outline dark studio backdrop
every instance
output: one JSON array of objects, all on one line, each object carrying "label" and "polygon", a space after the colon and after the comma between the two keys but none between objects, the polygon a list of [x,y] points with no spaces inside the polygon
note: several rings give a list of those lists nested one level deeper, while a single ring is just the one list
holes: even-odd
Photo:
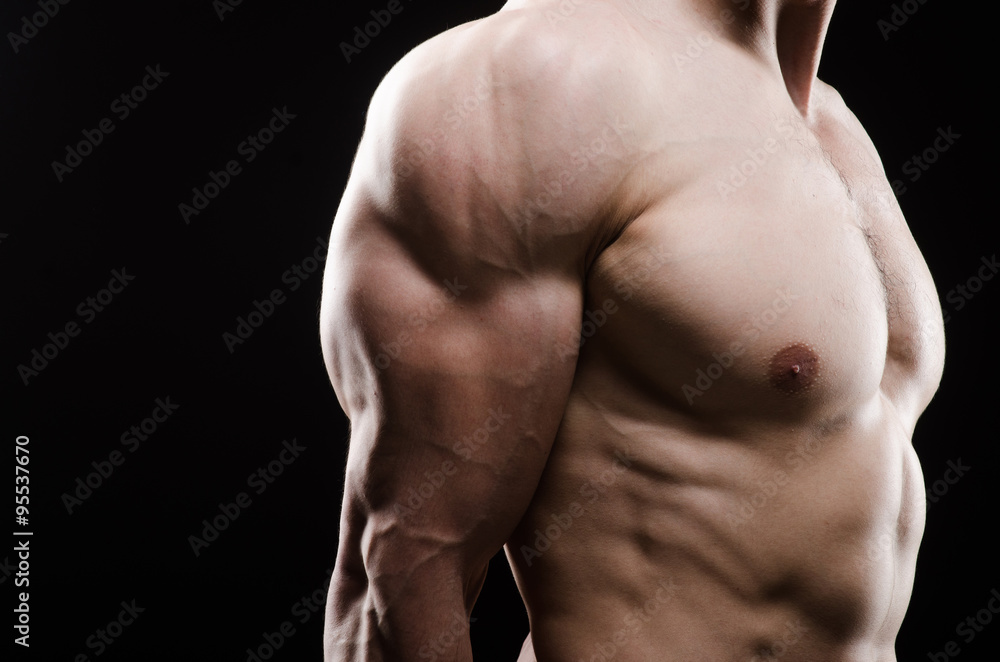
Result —
[{"label": "dark studio backdrop", "polygon": [[[2,326],[4,467],[14,492],[17,436],[27,436],[30,500],[27,522],[19,524],[10,499],[10,531],[26,532],[0,551],[0,581],[8,595],[4,631],[15,638],[20,592],[29,591],[30,649],[5,642],[17,660],[255,660],[320,661],[324,584],[335,558],[347,426],[327,379],[316,334],[323,249],[361,131],[367,102],[381,77],[405,52],[440,31],[497,10],[503,3],[402,0],[401,11],[347,61],[342,49],[388,2],[115,2],[7,0],[0,9],[0,115],[3,206],[0,215],[0,269],[5,287]],[[1000,280],[982,268],[997,253],[993,123],[987,124],[977,48],[987,43],[969,33],[986,20],[969,3],[907,0],[841,4],[831,26],[821,75],[839,89],[873,137],[937,285],[948,320],[948,361],[942,389],[918,426],[915,441],[932,492],[912,603],[898,642],[899,660],[998,660],[1000,617],[987,611],[992,589],[1000,589],[995,533],[998,527],[995,320]],[[524,611],[502,556],[495,559],[471,626],[477,660],[513,660],[528,629]],[[18,545],[29,539],[28,588],[18,588]],[[192,188],[214,195],[196,201]]]}]

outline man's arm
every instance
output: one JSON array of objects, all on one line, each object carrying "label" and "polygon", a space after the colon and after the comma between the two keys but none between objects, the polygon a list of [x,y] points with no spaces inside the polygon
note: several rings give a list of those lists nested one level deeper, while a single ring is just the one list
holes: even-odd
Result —
[{"label": "man's arm", "polygon": [[467,621],[482,585],[489,560],[502,547],[532,499],[563,413],[575,368],[562,349],[577,342],[582,309],[584,237],[525,228],[509,211],[517,204],[516,184],[503,189],[504,171],[472,165],[483,163],[480,125],[448,136],[417,167],[405,158],[407,146],[432,133],[437,112],[418,99],[433,99],[441,90],[413,96],[423,81],[392,73],[376,95],[352,175],[334,225],[323,296],[321,330],[325,358],[338,398],[352,422],[338,556],[329,599],[325,647],[327,660],[472,660]]}]

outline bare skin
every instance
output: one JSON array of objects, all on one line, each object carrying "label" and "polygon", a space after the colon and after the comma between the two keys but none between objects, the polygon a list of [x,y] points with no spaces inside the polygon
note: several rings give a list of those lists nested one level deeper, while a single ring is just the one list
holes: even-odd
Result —
[{"label": "bare skin", "polygon": [[416,49],[395,67],[376,92],[354,168],[333,228],[321,319],[323,348],[333,385],[352,426],[336,569],[327,607],[326,660],[472,660],[467,623],[492,555],[505,546],[532,625],[520,660],[889,662],[909,599],[924,520],[923,484],[911,434],[940,382],[944,355],[943,322],[933,282],[890,189],[875,149],[836,91],[815,78],[832,2],[801,0],[520,0],[489,18],[453,29]]}]

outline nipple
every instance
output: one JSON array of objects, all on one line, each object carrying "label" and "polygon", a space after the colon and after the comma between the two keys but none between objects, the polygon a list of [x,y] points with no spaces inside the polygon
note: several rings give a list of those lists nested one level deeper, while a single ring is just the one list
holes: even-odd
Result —
[{"label": "nipple", "polygon": [[809,345],[802,343],[797,343],[788,346],[776,353],[770,362],[768,369],[769,382],[776,388],[786,393],[793,394],[804,391],[811,387],[818,377],[819,369],[819,358]]}]

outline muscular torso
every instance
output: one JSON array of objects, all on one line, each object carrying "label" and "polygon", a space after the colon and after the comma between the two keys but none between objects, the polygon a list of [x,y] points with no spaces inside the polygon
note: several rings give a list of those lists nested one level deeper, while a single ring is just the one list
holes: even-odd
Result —
[{"label": "muscular torso", "polygon": [[[400,361],[363,369],[332,341],[327,360],[348,409],[395,413],[361,418],[363,431],[427,418],[432,451],[425,467],[445,467],[455,456],[436,454],[441,423],[470,427],[481,420],[461,402],[507,403],[515,422],[480,441],[479,453],[416,518],[407,545],[438,529],[431,509],[447,504],[446,491],[476,490],[515,527],[505,547],[529,614],[535,653],[539,662],[592,661],[732,662],[781,658],[787,662],[888,662],[908,603],[924,520],[922,477],[911,439],[917,419],[937,388],[943,364],[943,326],[935,289],[864,130],[832,89],[816,80],[807,113],[792,102],[775,58],[753,54],[716,34],[704,44],[711,17],[689,11],[644,18],[620,10],[639,3],[511,1],[497,16],[448,32],[406,60],[373,107],[407,106],[407,113],[370,116],[373,131],[357,167],[358,187],[333,238],[351,269],[329,272],[325,308],[334,311],[354,283],[390,282],[397,243],[419,249],[399,264],[420,271],[422,284],[465,273],[470,291],[426,320],[466,331],[491,372],[479,378],[453,357],[470,350],[453,334],[433,342],[429,324],[373,331],[371,343]],[[378,563],[358,552],[370,531],[405,529],[382,502],[403,494],[410,478],[386,482],[355,480],[360,499],[346,500],[338,601],[362,604]],[[357,434],[354,476],[368,476],[403,453],[376,435]],[[374,319],[408,304],[407,281],[357,297],[355,319]],[[462,506],[456,538],[486,541],[499,530]],[[356,641],[363,626],[345,616],[330,631],[329,642]],[[376,234],[349,212],[369,205],[388,233]],[[423,409],[410,381],[447,395]],[[329,324],[328,339],[351,338],[353,326]],[[529,357],[524,366],[491,353],[492,347]],[[683,58],[693,38],[704,43],[696,57]],[[550,451],[537,431],[557,428]],[[422,435],[405,429],[400,449]],[[486,453],[502,458],[488,469]]]},{"label": "muscular torso", "polygon": [[[642,58],[637,65],[622,58],[623,75],[647,82],[616,121],[633,129],[632,144],[610,132],[586,150],[590,169],[625,163],[606,240],[587,267],[581,346],[563,351],[578,366],[563,421],[531,507],[506,550],[527,605],[538,660],[798,660],[894,660],[893,643],[907,606],[924,518],[922,475],[910,440],[917,417],[936,387],[943,359],[941,317],[933,285],[867,138],[834,92],[819,83],[808,119],[797,112],[780,82],[760,76],[758,64],[719,43],[688,74],[671,72],[657,81]],[[686,43],[681,38],[658,51],[662,63]]]}]

